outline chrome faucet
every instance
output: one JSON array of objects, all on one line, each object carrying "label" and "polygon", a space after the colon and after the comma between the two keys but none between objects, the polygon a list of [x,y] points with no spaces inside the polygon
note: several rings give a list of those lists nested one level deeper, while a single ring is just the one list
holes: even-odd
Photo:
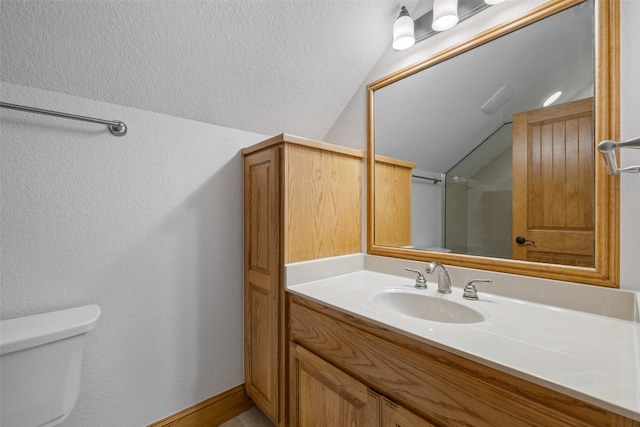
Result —
[{"label": "chrome faucet", "polygon": [[446,269],[441,263],[437,261],[433,261],[426,267],[425,271],[429,274],[438,273],[438,292],[447,294],[452,292],[451,289],[451,283],[450,278]]}]

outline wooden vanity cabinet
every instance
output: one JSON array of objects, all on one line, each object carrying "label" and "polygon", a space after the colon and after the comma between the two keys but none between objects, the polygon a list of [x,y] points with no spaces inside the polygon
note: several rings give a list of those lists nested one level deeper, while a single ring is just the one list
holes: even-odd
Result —
[{"label": "wooden vanity cabinet", "polygon": [[434,427],[435,425],[382,396],[354,378],[297,344],[291,342],[290,359],[290,393],[289,426],[316,426],[337,427],[341,426],[358,427]]},{"label": "wooden vanity cabinet", "polygon": [[380,155],[375,155],[375,200],[379,202],[375,204],[375,211],[374,215],[375,227],[374,243],[378,245],[402,247],[411,245],[412,185],[412,169],[416,167],[415,163]]},{"label": "wooden vanity cabinet", "polygon": [[385,398],[382,399],[381,418],[381,427],[437,427],[437,425],[432,423],[401,406]]},{"label": "wooden vanity cabinet", "polygon": [[286,329],[286,313],[283,269],[285,264],[294,262],[362,252],[362,151],[282,134],[243,150],[244,165],[244,364],[246,393],[277,426],[285,426],[287,412],[286,399],[288,343]]},{"label": "wooden vanity cabinet", "polygon": [[[640,423],[588,403],[445,351],[404,335],[296,295],[289,295],[289,336],[296,353],[331,372],[340,372],[340,379],[330,387],[343,395],[343,400],[364,406],[364,392],[379,396],[380,419],[370,426],[397,427],[459,426],[492,427],[500,426],[519,427],[547,426],[560,427],[579,426],[640,427]],[[320,387],[301,391],[302,387],[294,381],[291,386],[290,408],[313,407],[315,401],[327,393]],[[300,357],[291,359],[291,379],[295,380],[300,370]],[[290,427],[324,426],[322,422],[304,423],[294,416]],[[340,385],[358,383],[359,399],[347,399],[354,387]],[[332,382],[317,376],[317,381],[325,385]],[[351,425],[340,422],[330,426],[337,427]],[[334,411],[342,410],[335,399]],[[328,378],[339,378],[336,373]]]},{"label": "wooden vanity cabinet", "polygon": [[302,347],[291,343],[290,358],[290,391],[289,424],[293,426],[328,426],[372,427],[380,425],[380,396],[376,393],[369,390],[366,386]]}]

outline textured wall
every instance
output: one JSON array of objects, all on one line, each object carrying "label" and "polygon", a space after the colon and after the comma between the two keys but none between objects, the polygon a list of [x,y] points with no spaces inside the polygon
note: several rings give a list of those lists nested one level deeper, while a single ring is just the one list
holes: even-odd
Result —
[{"label": "textured wall", "polygon": [[[398,0],[284,1],[226,1],[192,0],[121,1],[103,0],[79,1],[44,1],[2,0],[0,11],[0,73],[4,81],[108,102],[234,128],[269,134],[287,132],[315,139],[322,138],[389,43],[392,23],[399,10]],[[418,0],[404,0],[410,8]]]},{"label": "textured wall", "polygon": [[[349,141],[353,148],[366,149],[366,85],[411,64],[415,63],[488,28],[519,15],[527,10],[545,2],[544,0],[506,2],[487,10],[477,17],[463,22],[453,29],[422,42],[407,51],[397,52],[389,47],[324,139],[329,142]],[[621,120],[622,140],[640,136],[640,72],[640,30],[636,24],[640,19],[640,1],[632,0],[621,0],[622,101],[621,99]],[[640,290],[640,272],[637,261],[640,257],[640,222],[637,214],[640,210],[640,174],[627,174],[621,177],[621,288],[631,290]],[[622,154],[622,166],[640,164],[640,150],[625,150]]]},{"label": "textured wall", "polygon": [[2,319],[94,303],[101,307],[102,314],[87,340],[81,395],[65,426],[142,426],[243,383],[242,287],[243,283],[243,204],[241,148],[263,140],[265,136],[29,88],[2,83],[3,101],[122,121],[130,127],[127,137],[115,138],[102,126],[4,110],[1,117],[2,235],[1,255]]}]

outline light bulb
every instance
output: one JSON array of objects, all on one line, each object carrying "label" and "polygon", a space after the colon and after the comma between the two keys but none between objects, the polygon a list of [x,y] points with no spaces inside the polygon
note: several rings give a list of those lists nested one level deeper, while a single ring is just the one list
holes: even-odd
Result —
[{"label": "light bulb", "polygon": [[458,0],[435,0],[433,7],[433,18],[432,29],[436,31],[445,31],[455,26],[459,21],[457,5],[458,7]]},{"label": "light bulb", "polygon": [[404,50],[409,48],[414,45],[415,41],[414,30],[414,22],[411,18],[406,8],[403,6],[399,15],[393,26],[393,41],[392,45],[395,50]]}]

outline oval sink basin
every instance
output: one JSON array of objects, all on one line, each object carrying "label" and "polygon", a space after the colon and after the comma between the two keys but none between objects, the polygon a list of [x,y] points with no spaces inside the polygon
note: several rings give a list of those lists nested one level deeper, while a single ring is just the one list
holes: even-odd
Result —
[{"label": "oval sink basin", "polygon": [[380,308],[390,310],[404,315],[431,321],[450,323],[477,323],[485,320],[485,316],[478,311],[465,305],[434,295],[420,293],[400,290],[387,290],[372,296],[372,303]]}]

